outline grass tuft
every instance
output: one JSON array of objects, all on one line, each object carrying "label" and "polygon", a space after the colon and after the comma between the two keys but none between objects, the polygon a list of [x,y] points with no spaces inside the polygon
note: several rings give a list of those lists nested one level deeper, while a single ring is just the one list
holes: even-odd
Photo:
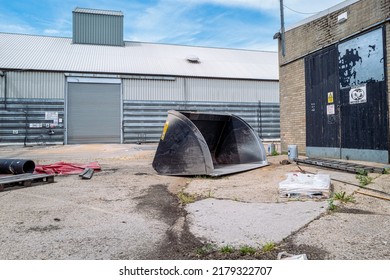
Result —
[{"label": "grass tuft", "polygon": [[182,204],[184,205],[195,202],[196,198],[194,195],[186,193],[182,191],[178,193],[177,196]]},{"label": "grass tuft", "polygon": [[235,250],[232,246],[228,245],[225,245],[227,246],[222,246],[224,247],[220,248],[220,252],[225,254],[229,254],[234,252]]},{"label": "grass tuft", "polygon": [[196,253],[199,257],[204,256],[214,251],[215,250],[215,246],[212,244],[208,243],[201,247],[196,249]]},{"label": "grass tuft", "polygon": [[250,246],[246,245],[245,245],[241,247],[240,248],[239,250],[241,255],[252,255],[256,253],[256,249]]},{"label": "grass tuft", "polygon": [[351,195],[346,195],[346,193],[344,190],[343,192],[339,192],[334,194],[333,197],[334,200],[338,200],[344,203],[353,202],[351,203],[355,202],[355,198]]},{"label": "grass tuft", "polygon": [[276,244],[273,242],[267,242],[264,246],[263,244],[262,251],[264,252],[268,252],[272,251],[276,248]]}]

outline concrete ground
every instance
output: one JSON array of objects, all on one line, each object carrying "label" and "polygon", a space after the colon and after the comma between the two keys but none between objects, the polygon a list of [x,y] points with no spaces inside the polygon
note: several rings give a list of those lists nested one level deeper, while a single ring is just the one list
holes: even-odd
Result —
[{"label": "concrete ground", "polygon": [[[77,163],[99,162],[103,171],[94,174],[92,180],[82,180],[76,175],[56,176],[54,184],[40,184],[27,188],[8,188],[0,194],[0,259],[160,259],[191,258],[190,252],[205,244],[212,243],[219,247],[227,245],[238,248],[245,245],[261,248],[266,243],[280,244],[280,248],[295,248],[293,253],[307,253],[309,258],[336,259],[390,259],[390,201],[358,194],[358,181],[353,174],[314,168],[310,166],[284,165],[279,164],[286,156],[267,157],[271,165],[259,169],[220,178],[159,176],[151,167],[156,145],[125,145],[83,145],[20,147],[0,147],[1,158],[15,158],[32,159],[37,164],[46,164],[62,161]],[[279,198],[278,183],[284,179],[287,172],[301,170],[313,173],[325,173],[331,175],[334,192],[339,193],[343,191],[354,198],[355,202],[342,203],[333,211],[327,211],[328,200],[294,199]],[[369,174],[375,180],[367,186],[390,194],[390,175]],[[195,198],[194,202],[183,205],[182,195]]]}]

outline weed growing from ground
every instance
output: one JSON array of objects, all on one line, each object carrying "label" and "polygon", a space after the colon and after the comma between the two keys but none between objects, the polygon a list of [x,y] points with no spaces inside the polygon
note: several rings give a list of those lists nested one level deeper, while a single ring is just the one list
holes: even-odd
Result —
[{"label": "weed growing from ground", "polygon": [[182,204],[185,205],[191,203],[193,203],[196,199],[197,198],[193,195],[186,193],[185,193],[182,191],[178,193],[177,196]]},{"label": "weed growing from ground", "polygon": [[275,249],[276,248],[276,244],[273,242],[267,242],[264,246],[263,244],[262,251],[265,252],[269,252]]},{"label": "weed growing from ground", "polygon": [[353,202],[355,202],[355,198],[351,195],[346,195],[346,193],[344,190],[343,192],[339,192],[334,194],[333,197],[334,200],[338,200],[344,203]]},{"label": "weed growing from ground", "polygon": [[357,172],[358,175],[367,176],[368,175],[368,171],[367,171],[363,169],[358,169]]},{"label": "weed growing from ground", "polygon": [[357,173],[356,177],[359,181],[359,185],[363,187],[371,183],[373,179],[373,178],[368,176],[368,172],[365,170],[362,169],[358,170],[358,175]]},{"label": "weed growing from ground", "polygon": [[203,256],[215,250],[215,246],[214,245],[209,243],[210,244],[205,244],[205,245],[201,247],[196,249],[196,254],[199,256]]},{"label": "weed growing from ground", "polygon": [[371,183],[373,178],[369,177],[370,176],[357,175],[356,177],[359,181],[359,185],[363,187]]},{"label": "weed growing from ground", "polygon": [[332,196],[331,198],[328,199],[328,209],[332,211],[336,209],[337,207],[338,206],[334,204],[334,200]]},{"label": "weed growing from ground", "polygon": [[245,245],[241,247],[240,248],[239,250],[241,255],[252,255],[256,253],[256,249],[250,246],[246,245]]},{"label": "weed growing from ground", "polygon": [[335,199],[336,200],[341,202],[342,203],[350,203],[348,202],[354,203],[355,201],[355,197],[354,199],[353,195],[346,195],[346,193],[345,191],[341,191],[337,193],[334,193],[328,200],[328,210],[332,210],[330,211],[336,210],[338,206],[334,204]]},{"label": "weed growing from ground", "polygon": [[224,247],[220,248],[220,252],[225,254],[229,254],[234,252],[235,250],[232,246],[228,245],[225,245],[227,246],[222,246]]},{"label": "weed growing from ground", "polygon": [[206,175],[197,175],[193,178],[198,179],[209,179],[210,177]]}]

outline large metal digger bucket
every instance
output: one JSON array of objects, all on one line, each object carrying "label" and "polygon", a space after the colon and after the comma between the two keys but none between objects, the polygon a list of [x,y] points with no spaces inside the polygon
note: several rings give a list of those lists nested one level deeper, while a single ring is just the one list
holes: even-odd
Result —
[{"label": "large metal digger bucket", "polygon": [[264,147],[260,139],[253,129],[243,119],[231,114],[191,112],[187,111],[178,111],[170,110],[168,115],[154,159],[153,163],[153,167],[159,174],[166,175],[202,175],[217,176],[245,171],[268,165]]}]

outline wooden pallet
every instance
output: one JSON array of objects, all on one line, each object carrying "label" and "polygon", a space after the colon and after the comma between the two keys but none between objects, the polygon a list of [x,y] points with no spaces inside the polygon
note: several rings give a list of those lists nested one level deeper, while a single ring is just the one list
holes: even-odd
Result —
[{"label": "wooden pallet", "polygon": [[53,183],[54,181],[54,174],[35,174],[25,173],[27,174],[11,175],[1,176],[0,179],[0,191],[1,191],[8,187],[21,186],[26,187],[30,187],[33,183],[37,183],[41,182],[46,183]]},{"label": "wooden pallet", "polygon": [[322,167],[341,170],[344,171],[352,173],[359,173],[363,170],[369,173],[378,173],[382,174],[386,172],[385,168],[376,167],[359,164],[352,163],[340,161],[324,159],[316,158],[308,158],[306,159],[294,159],[295,162],[300,163]]}]

